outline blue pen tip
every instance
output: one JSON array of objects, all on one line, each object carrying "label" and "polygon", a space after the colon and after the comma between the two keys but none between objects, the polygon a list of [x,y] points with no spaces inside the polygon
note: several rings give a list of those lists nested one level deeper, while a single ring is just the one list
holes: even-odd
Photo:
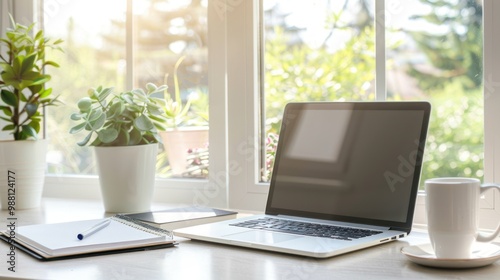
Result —
[{"label": "blue pen tip", "polygon": [[81,240],[83,239],[83,235],[82,234],[78,234],[77,237],[80,241]]}]

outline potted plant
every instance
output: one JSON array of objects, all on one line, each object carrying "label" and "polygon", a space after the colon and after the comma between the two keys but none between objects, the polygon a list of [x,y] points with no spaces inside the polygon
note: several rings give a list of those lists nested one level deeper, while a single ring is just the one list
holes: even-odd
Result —
[{"label": "potted plant", "polygon": [[15,207],[9,209],[22,209],[39,207],[43,188],[46,165],[45,159],[47,144],[46,138],[38,136],[42,126],[43,112],[44,107],[58,104],[57,97],[52,98],[52,89],[45,86],[52,77],[44,72],[45,66],[59,67],[56,62],[45,60],[46,48],[61,50],[59,46],[62,40],[53,41],[45,37],[42,29],[33,35],[35,23],[25,26],[17,23],[10,17],[13,28],[9,28],[6,33],[6,37],[0,39],[0,91],[1,95],[0,110],[0,118],[3,125],[2,131],[6,131],[12,135],[13,140],[0,140],[0,169],[1,199],[2,209],[8,209],[10,205]]},{"label": "potted plant", "polygon": [[99,87],[95,89],[90,89],[87,96],[78,101],[78,112],[72,114],[71,119],[80,123],[69,130],[73,134],[85,131],[87,134],[78,145],[83,146],[89,145],[94,147],[104,205],[106,212],[140,212],[149,211],[153,196],[154,190],[157,151],[160,140],[158,129],[165,129],[166,121],[162,107],[162,99],[152,95],[163,92],[165,86],[158,87],[150,82],[146,87],[146,92],[141,88],[115,94],[112,88]]},{"label": "potted plant", "polygon": [[[171,170],[174,176],[182,176],[184,174],[193,172],[188,168],[189,156],[196,157],[196,155],[189,154],[201,150],[203,154],[208,153],[208,129],[206,121],[193,126],[193,119],[197,119],[208,120],[208,114],[201,113],[194,117],[190,116],[190,109],[195,101],[190,96],[184,104],[182,101],[178,76],[177,71],[185,56],[181,56],[176,63],[174,67],[174,73],[173,77],[174,83],[174,91],[173,98],[166,88],[164,91],[164,109],[168,122],[168,129],[160,132],[163,142],[164,149],[167,154]],[[168,73],[165,77],[165,84],[167,83]],[[194,168],[199,169],[201,165],[198,165]]]}]

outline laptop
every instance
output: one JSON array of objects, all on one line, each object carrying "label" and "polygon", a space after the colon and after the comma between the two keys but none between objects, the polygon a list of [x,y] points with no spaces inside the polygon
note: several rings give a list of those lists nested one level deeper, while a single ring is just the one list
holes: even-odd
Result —
[{"label": "laptop", "polygon": [[235,219],[174,230],[175,235],[192,239],[298,255],[319,258],[325,258],[396,240],[407,236],[411,230],[431,107],[428,102],[321,102],[289,103],[285,107],[270,185],[265,214]]}]

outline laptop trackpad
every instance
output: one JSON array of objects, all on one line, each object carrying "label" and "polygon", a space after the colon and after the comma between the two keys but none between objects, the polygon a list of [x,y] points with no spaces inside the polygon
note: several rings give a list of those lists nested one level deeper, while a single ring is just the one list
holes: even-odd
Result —
[{"label": "laptop trackpad", "polygon": [[298,238],[302,238],[299,236],[295,236],[291,235],[265,231],[259,231],[256,230],[252,231],[248,231],[240,233],[232,234],[224,236],[232,240],[245,242],[250,243],[273,244],[290,240]]}]

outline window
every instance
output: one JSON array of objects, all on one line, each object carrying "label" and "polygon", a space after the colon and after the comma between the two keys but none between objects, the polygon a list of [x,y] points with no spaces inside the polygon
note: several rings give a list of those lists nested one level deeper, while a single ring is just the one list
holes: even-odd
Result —
[{"label": "window", "polygon": [[[494,4],[486,0],[484,4],[461,1],[442,2],[442,7],[434,11],[425,5],[425,1],[315,1],[306,3],[299,1],[280,1],[264,0],[259,3],[230,2],[226,3],[228,24],[228,38],[234,37],[239,42],[228,42],[228,56],[234,58],[233,52],[240,52],[237,66],[247,65],[245,74],[231,71],[231,64],[228,65],[228,90],[233,96],[228,98],[230,115],[232,107],[243,117],[228,124],[237,132],[229,136],[230,158],[244,166],[244,171],[232,177],[234,183],[229,185],[230,204],[264,208],[266,196],[265,172],[261,173],[265,166],[265,148],[258,149],[254,147],[264,147],[266,132],[280,121],[275,118],[280,114],[264,115],[274,107],[279,108],[281,104],[266,95],[276,93],[281,94],[283,104],[291,94],[297,96],[302,81],[291,79],[279,84],[273,80],[292,75],[283,70],[285,64],[297,72],[297,61],[289,57],[304,55],[297,47],[301,32],[306,33],[306,17],[294,15],[291,11],[296,8],[304,15],[315,8],[322,13],[334,12],[330,17],[314,12],[316,18],[324,18],[327,22],[310,34],[324,38],[318,42],[328,42],[329,34],[320,28],[336,26],[327,20],[362,22],[348,13],[355,11],[359,16],[359,9],[363,8],[367,16],[377,19],[377,24],[367,24],[367,30],[374,27],[378,35],[372,38],[374,45],[372,51],[365,45],[365,53],[376,53],[374,70],[376,74],[369,84],[357,90],[359,95],[339,98],[344,100],[401,99],[427,99],[432,94],[431,103],[447,104],[450,94],[456,93],[453,97],[456,108],[449,119],[443,116],[436,116],[446,121],[442,137],[454,137],[438,139],[438,132],[429,141],[428,152],[436,158],[428,158],[429,163],[440,160],[447,161],[447,171],[428,163],[429,168],[423,176],[465,176],[478,177],[490,182],[494,180],[493,163],[497,161],[489,150],[497,144],[492,141],[498,133],[489,122],[493,120],[495,104],[489,103],[496,99],[494,78],[496,74],[488,66],[493,36],[492,15],[486,7],[494,8]],[[457,53],[449,52],[441,59],[455,62],[462,58],[468,72],[461,78],[451,78],[444,83],[442,78],[451,72],[428,56],[424,40],[416,41],[422,34],[421,26],[425,15],[430,19],[449,12],[451,17],[445,26],[435,30],[434,40],[427,43],[434,44],[441,35],[444,43],[439,48],[451,48],[459,41],[468,40],[470,49]],[[417,76],[404,84],[420,92],[420,96],[403,96],[395,81],[401,82],[401,74]],[[430,93],[432,81],[421,77],[434,73],[440,74],[441,81],[447,88],[431,88],[435,92],[440,92],[440,96]],[[482,203],[485,211],[491,215],[499,206],[494,204],[494,197],[490,193]],[[423,197],[419,196],[415,222],[425,223],[425,213]],[[259,17],[266,35],[262,44],[266,48],[260,53],[254,48],[259,45]],[[484,52],[484,88],[481,77],[483,71],[481,34],[482,22],[484,22],[485,43]],[[326,73],[318,66],[315,70],[309,63],[301,71],[308,69],[310,75]],[[468,123],[457,133],[446,134],[465,118]],[[335,10],[337,2],[353,6],[347,10]],[[447,106],[438,105],[434,107],[435,114],[447,110]],[[440,159],[446,148],[454,160]],[[337,31],[337,34],[354,33],[350,27]],[[265,91],[264,106],[255,96]],[[262,78],[266,81],[270,77],[269,86],[257,83]],[[298,90],[285,91],[291,82]],[[413,21],[416,30],[407,29],[409,21]],[[265,57],[263,66],[256,63],[259,57]],[[245,100],[248,106],[244,107],[235,100]],[[271,41],[281,43],[273,46],[276,50],[268,47]],[[276,60],[268,51],[281,54]],[[356,42],[366,42],[367,37],[361,37]],[[360,75],[374,75],[369,70]],[[482,20],[481,10],[488,11]],[[415,68],[413,73],[407,73],[411,66]],[[420,9],[413,9],[411,5],[418,5]],[[442,37],[444,30],[451,33]],[[279,66],[270,68],[274,62]],[[312,42],[307,48],[315,47]],[[348,37],[338,35],[342,40]],[[484,120],[486,131],[482,130]],[[326,50],[335,48],[328,45]],[[441,146],[441,141],[445,142],[446,146]],[[471,34],[465,33],[470,28]],[[261,68],[265,74],[260,75]],[[314,86],[310,91],[316,92]],[[281,87],[274,92],[276,86]]]},{"label": "window", "polygon": [[[187,115],[180,115],[170,123],[173,132],[162,132],[163,141],[169,145],[160,145],[161,151],[158,156],[157,179],[160,190],[169,188],[168,193],[172,193],[171,184],[179,188],[182,195],[176,194],[174,201],[182,197],[190,202],[194,190],[203,190],[208,184],[209,161],[208,142],[208,80],[207,1],[188,1],[149,0],[131,1],[122,0],[109,2],[95,1],[40,1],[46,35],[65,39],[65,53],[53,53],[61,67],[57,69],[49,69],[52,76],[51,87],[60,94],[67,105],[50,111],[48,126],[52,141],[49,150],[49,185],[77,185],[86,180],[88,185],[96,185],[92,147],[79,147],[76,143],[81,140],[82,135],[68,135],[69,128],[74,125],[68,117],[75,109],[76,101],[85,95],[89,88],[101,85],[114,87],[116,92],[140,87],[144,88],[148,82],[168,85],[167,94],[179,105],[190,108]],[[172,137],[184,137],[179,146],[174,146]],[[179,81],[179,96],[176,95],[175,78]],[[157,195],[162,199],[171,195]],[[185,138],[194,134],[196,139]]]},{"label": "window", "polygon": [[312,2],[264,0],[262,10],[264,21],[264,42],[263,61],[264,91],[262,95],[265,138],[267,144],[262,177],[263,181],[268,181],[275,142],[278,133],[284,103],[291,101],[367,101],[376,99],[397,100],[429,100],[433,105],[433,120],[430,127],[422,180],[437,177],[470,176],[483,179],[483,134],[482,61],[482,4],[478,2],[455,1],[432,3],[417,0],[409,1],[392,1],[385,9],[385,82],[385,92],[376,97],[376,82],[375,1],[316,1]]},{"label": "window", "polygon": [[[271,28],[265,21],[280,13],[270,13],[275,5],[290,2],[304,4],[300,1],[255,0],[251,1],[214,0],[209,2],[199,1],[176,1],[176,3],[206,3],[208,32],[207,39],[208,59],[206,77],[210,110],[210,168],[207,180],[169,180],[158,178],[159,192],[158,196],[167,201],[178,199],[189,202],[195,201],[218,206],[227,206],[240,209],[264,210],[269,185],[263,179],[262,167],[265,143],[262,137],[267,132],[265,123],[272,127],[279,112],[268,118],[260,118],[266,109],[262,105],[259,93],[266,90],[266,75],[284,75],[261,63],[260,54],[265,55],[261,48],[260,23],[270,32],[265,39],[278,40],[283,38],[286,25],[293,21],[278,24],[279,28]],[[423,15],[438,16],[444,13],[455,15],[457,11],[445,6],[433,11],[427,8],[407,10],[408,4],[425,6],[424,1],[393,1],[371,0],[367,1],[311,1],[310,6],[331,4],[332,15],[323,17],[330,29],[321,26],[323,39],[332,39],[327,35],[332,26],[338,27],[344,44],[352,43],[352,47],[366,54],[366,61],[358,67],[349,69],[365,76],[368,83],[353,84],[359,94],[343,98],[349,100],[398,99],[402,98],[394,79],[408,74],[408,69],[416,65],[414,59],[424,59],[424,54],[413,55],[415,45],[405,46],[411,36],[418,36],[418,30],[410,30],[407,21],[421,20],[413,16]],[[476,108],[469,113],[479,116],[479,122],[471,125],[476,131],[467,132],[463,130],[467,152],[462,154],[463,158],[477,164],[478,168],[465,172],[466,168],[456,167],[463,172],[450,175],[484,176],[484,181],[492,182],[500,178],[500,170],[494,166],[500,166],[500,150],[498,140],[500,132],[495,120],[500,118],[500,57],[495,54],[500,36],[500,27],[493,17],[500,12],[500,6],[491,0],[484,0],[482,5],[484,42],[483,57],[483,79],[471,74],[468,84],[477,86],[461,96],[464,108]],[[73,191],[67,185],[77,185],[79,197],[87,197],[97,190],[97,181],[87,181],[82,177],[48,176],[46,187],[51,195],[67,195]],[[62,7],[74,1],[45,0],[44,16],[50,16],[55,11],[62,14],[53,16],[58,18],[64,14]],[[454,26],[457,38],[464,34],[464,27],[470,24],[458,21],[471,18],[472,9],[460,10],[461,17],[454,17],[457,21],[449,24]],[[483,206],[485,220],[500,209],[498,198],[488,194]],[[417,223],[425,223],[425,211],[422,197],[420,195],[415,218]],[[361,10],[368,18],[364,33],[349,23],[363,21],[352,14],[360,16]],[[331,40],[313,40],[309,47],[316,47],[326,41],[327,51],[339,50]],[[420,67],[415,67],[415,75],[430,74]],[[128,1],[128,6],[137,3],[167,2],[161,1]],[[299,18],[295,18],[296,24],[300,27],[307,25]],[[116,73],[112,78],[119,85],[120,74]],[[442,68],[436,67],[430,73],[443,73]],[[347,3],[348,8],[339,7],[337,2]],[[451,83],[450,89],[441,92],[446,95],[456,84]],[[142,6],[138,4],[134,8],[140,14]],[[261,75],[260,69],[270,70],[267,74]],[[340,85],[332,83],[328,85],[334,89]],[[435,148],[439,151],[440,145],[437,139]],[[448,37],[447,45],[451,46],[453,42]],[[481,53],[470,50],[468,55]],[[399,13],[399,8],[411,13]],[[179,49],[188,45],[173,45]],[[484,133],[480,128],[484,119]],[[299,30],[290,29],[298,36]],[[436,173],[431,176],[440,176],[444,173]],[[374,61],[368,59],[375,54]],[[431,142],[427,149],[432,151]],[[377,24],[370,23],[377,18]],[[463,1],[453,1],[457,5]],[[134,72],[142,68],[136,66]],[[340,77],[349,77],[348,73]],[[481,143],[484,139],[484,151]]]},{"label": "window", "polygon": [[374,1],[295,1],[263,0],[262,4],[263,28],[261,36],[263,49],[261,57],[263,67],[261,69],[264,87],[261,98],[262,108],[262,129],[267,147],[262,155],[262,181],[268,182],[272,167],[274,151],[278,137],[284,106],[289,101],[372,101],[376,99],[375,92],[375,29],[373,17]]},{"label": "window", "polygon": [[[89,88],[101,86],[114,87],[117,92],[145,86],[149,83],[169,85],[167,94],[180,106],[190,106],[187,115],[172,120],[170,125],[180,131],[161,133],[165,136],[163,148],[163,152],[159,154],[157,175],[161,177],[206,178],[208,171],[208,132],[206,128],[208,119],[207,46],[207,1],[172,1],[158,0],[122,1],[110,2],[94,1],[73,1],[64,3],[51,10],[55,2],[48,1],[44,2],[44,28],[47,36],[62,38],[66,41],[65,52],[52,54],[62,67],[55,69],[47,69],[54,78],[50,84],[54,91],[61,94],[61,98],[69,105],[52,111],[49,116],[49,133],[52,137],[49,158],[49,174],[95,174],[92,149],[88,147],[79,147],[75,144],[80,141],[81,135],[68,136],[69,128],[75,125],[67,116],[74,110],[77,100],[84,96]],[[183,126],[190,126],[190,134],[195,133],[200,143],[191,143],[192,146],[176,147],[173,139],[180,134]],[[176,100],[174,78],[179,78],[180,100]],[[179,150],[185,150],[185,153],[174,153]],[[176,155],[181,158],[178,164]],[[204,128],[198,132],[200,126]]]}]

